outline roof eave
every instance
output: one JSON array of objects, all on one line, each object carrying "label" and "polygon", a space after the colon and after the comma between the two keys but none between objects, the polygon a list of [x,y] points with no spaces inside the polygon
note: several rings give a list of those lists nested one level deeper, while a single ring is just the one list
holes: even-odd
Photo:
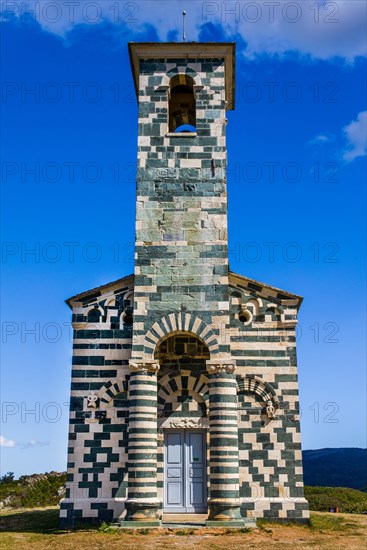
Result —
[{"label": "roof eave", "polygon": [[74,303],[82,301],[82,298],[88,298],[88,296],[92,296],[98,293],[102,296],[104,291],[105,291],[110,287],[117,286],[125,282],[127,283],[130,279],[134,279],[134,275],[132,274],[116,280],[108,283],[80,293],[69,298],[65,300],[65,303],[72,309]]},{"label": "roof eave", "polygon": [[239,274],[229,271],[229,275],[233,275],[235,277],[248,281],[257,285],[261,285],[263,287],[268,288],[272,290],[287,296],[291,299],[297,300],[298,303],[297,308],[298,310],[301,305],[303,301],[303,297],[299,295],[284,290],[277,287],[275,287],[266,283],[261,282]]}]

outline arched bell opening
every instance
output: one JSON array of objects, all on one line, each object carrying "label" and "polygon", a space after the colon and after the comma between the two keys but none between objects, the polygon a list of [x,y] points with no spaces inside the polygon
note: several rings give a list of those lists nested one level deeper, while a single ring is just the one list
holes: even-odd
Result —
[{"label": "arched bell opening", "polygon": [[192,417],[206,417],[206,402],[208,389],[206,385],[206,362],[210,357],[210,353],[206,344],[194,334],[187,332],[178,332],[174,334],[170,333],[157,344],[154,358],[159,361],[160,367],[158,377],[159,399],[159,412],[162,416],[169,417],[176,414]]},{"label": "arched bell opening", "polygon": [[185,74],[179,74],[171,78],[169,92],[169,132],[179,133],[182,132],[196,132],[196,104],[193,78]]},{"label": "arched bell opening", "polygon": [[186,332],[179,332],[174,334],[170,333],[157,344],[154,356],[155,359],[159,361],[160,367],[160,374],[162,375],[168,372],[185,370],[189,369],[199,372],[206,372],[206,362],[210,357],[210,353],[208,347],[205,342],[192,333]]}]

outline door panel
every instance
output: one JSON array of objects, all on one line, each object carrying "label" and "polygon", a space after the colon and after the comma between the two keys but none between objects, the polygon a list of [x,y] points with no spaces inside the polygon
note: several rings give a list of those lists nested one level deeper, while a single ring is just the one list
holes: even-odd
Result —
[{"label": "door panel", "polygon": [[206,436],[205,432],[185,430],[165,433],[165,453],[164,476],[164,511],[173,513],[177,512],[188,513],[192,512],[203,513],[207,511],[206,461]]},{"label": "door panel", "polygon": [[182,483],[180,482],[171,482],[167,484],[167,505],[170,506],[182,506]]},{"label": "door panel", "polygon": [[189,451],[189,458],[191,463],[198,463],[202,464],[203,460],[203,433],[199,432],[187,432],[188,439]]},{"label": "door panel", "polygon": [[165,440],[165,499],[164,506],[178,508],[178,512],[184,505],[183,466],[184,432],[167,432]]},{"label": "door panel", "polygon": [[167,433],[167,440],[168,444],[167,449],[167,464],[182,464],[182,432],[178,432],[176,433]]},{"label": "door panel", "polygon": [[186,436],[187,453],[186,470],[187,474],[186,479],[186,506],[189,511],[201,511],[202,508],[206,512],[206,474],[204,466],[204,462],[206,461],[206,453],[204,453],[205,443],[205,432],[187,431]]},{"label": "door panel", "polygon": [[182,470],[177,468],[167,468],[167,478],[181,478],[182,476]]},{"label": "door panel", "polygon": [[194,483],[190,483],[190,506],[196,506],[194,505],[202,506],[204,505],[203,498],[203,483],[201,482],[197,483],[193,482]]},{"label": "door panel", "polygon": [[191,479],[192,478],[202,478],[203,476],[203,470],[202,468],[192,469],[191,467],[189,474]]}]

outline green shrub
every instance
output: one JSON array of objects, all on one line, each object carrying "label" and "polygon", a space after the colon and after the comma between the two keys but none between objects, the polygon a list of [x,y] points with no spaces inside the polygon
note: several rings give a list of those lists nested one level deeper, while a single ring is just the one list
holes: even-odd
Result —
[{"label": "green shrub", "polygon": [[0,500],[4,500],[10,497],[8,506],[13,507],[27,507],[50,506],[57,505],[61,497],[59,496],[58,491],[66,483],[66,474],[45,474],[47,477],[40,479],[32,479],[32,476],[21,476],[18,480],[14,480],[14,477],[9,475],[11,471],[0,479]]},{"label": "green shrub", "polygon": [[110,524],[106,522],[102,522],[99,527],[98,530],[100,533],[115,534],[117,533],[117,529]]},{"label": "green shrub", "polygon": [[324,511],[328,512],[331,507],[339,507],[339,512],[350,513],[362,513],[367,511],[367,494],[361,491],[349,488],[339,487],[319,487],[305,486],[305,496],[308,501],[310,506],[310,510],[319,511]]}]

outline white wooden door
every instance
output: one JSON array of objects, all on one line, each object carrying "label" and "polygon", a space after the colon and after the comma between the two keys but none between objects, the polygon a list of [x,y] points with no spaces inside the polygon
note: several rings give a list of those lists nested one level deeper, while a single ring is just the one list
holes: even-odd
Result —
[{"label": "white wooden door", "polygon": [[205,432],[194,430],[176,430],[165,432],[164,475],[164,511],[168,513],[205,513],[207,509],[206,457],[206,436]]}]

